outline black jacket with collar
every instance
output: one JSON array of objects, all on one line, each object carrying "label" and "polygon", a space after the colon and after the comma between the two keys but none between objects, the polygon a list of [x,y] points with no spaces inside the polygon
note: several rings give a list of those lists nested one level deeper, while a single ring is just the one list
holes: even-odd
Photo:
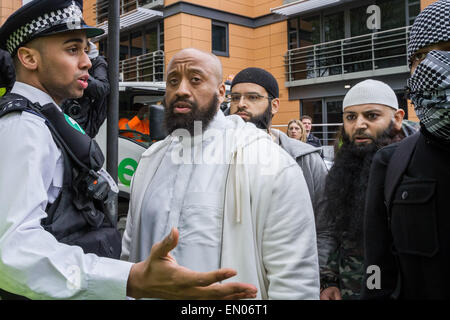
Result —
[{"label": "black jacket with collar", "polygon": [[365,239],[364,251],[365,255],[365,270],[372,265],[379,266],[381,274],[381,289],[370,289],[363,285],[362,299],[388,299],[396,288],[398,277],[400,277],[400,299],[450,299],[450,279],[447,274],[450,269],[450,203],[448,199],[448,190],[450,190],[450,144],[437,139],[422,128],[421,132],[407,169],[395,191],[390,214],[391,219],[390,228],[388,222],[388,214],[384,201],[384,190],[386,171],[390,160],[398,145],[394,144],[381,149],[373,159],[367,193],[364,225]]}]

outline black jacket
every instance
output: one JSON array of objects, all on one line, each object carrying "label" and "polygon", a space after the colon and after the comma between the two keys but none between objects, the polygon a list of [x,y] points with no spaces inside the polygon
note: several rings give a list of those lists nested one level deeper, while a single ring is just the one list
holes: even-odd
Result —
[{"label": "black jacket", "polygon": [[307,143],[315,147],[322,147],[322,145],[319,138],[315,137],[311,132],[307,137],[307,139],[306,143]]},{"label": "black jacket", "polygon": [[0,50],[0,88],[6,88],[8,92],[11,90],[15,81],[15,70],[12,58],[8,52],[1,49]]},{"label": "black jacket", "polygon": [[92,60],[92,66],[89,70],[90,76],[88,82],[88,86],[84,92],[83,97],[78,99],[70,99],[65,101],[62,106],[63,111],[76,121],[85,131],[92,138],[96,136],[107,115],[107,106],[108,96],[110,92],[110,87],[107,72],[107,64],[105,60],[101,55]]},{"label": "black jacket", "polygon": [[394,193],[392,204],[390,226],[388,222],[388,213],[384,203],[384,187],[387,166],[398,144],[388,146],[380,150],[373,159],[366,200],[364,229],[365,235],[365,270],[372,265],[379,266],[381,273],[381,289],[369,289],[364,285],[361,299],[388,299],[395,289],[400,278],[400,299],[450,299],[450,279],[448,275],[450,268],[450,205],[448,192],[450,188],[450,144],[440,141],[422,129],[417,144],[406,171]]}]

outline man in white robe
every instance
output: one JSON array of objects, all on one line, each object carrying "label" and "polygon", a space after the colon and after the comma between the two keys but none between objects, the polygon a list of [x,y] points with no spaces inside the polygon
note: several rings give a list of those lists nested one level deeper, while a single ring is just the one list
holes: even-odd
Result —
[{"label": "man in white robe", "polygon": [[319,271],[313,210],[307,186],[301,170],[295,161],[288,154],[272,141],[269,135],[237,116],[225,117],[219,108],[224,99],[225,94],[220,61],[216,56],[196,49],[185,49],[174,55],[168,66],[165,102],[166,112],[166,127],[171,134],[164,140],[153,145],[143,154],[133,179],[128,219],[122,245],[122,259],[137,262],[145,259],[152,246],[161,240],[175,226],[180,232],[179,245],[170,253],[178,264],[196,271],[209,271],[221,267],[229,267],[238,271],[234,281],[241,281],[255,285],[258,290],[257,299],[319,299]]}]

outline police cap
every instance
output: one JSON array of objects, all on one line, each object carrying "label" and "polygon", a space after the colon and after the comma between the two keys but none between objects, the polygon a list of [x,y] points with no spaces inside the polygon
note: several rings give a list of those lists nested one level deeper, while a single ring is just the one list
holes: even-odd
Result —
[{"label": "police cap", "polygon": [[38,37],[46,36],[69,31],[80,30],[86,30],[86,36],[89,38],[97,36],[105,33],[102,29],[91,27],[85,24],[82,14],[83,0],[33,0],[20,8],[9,17],[0,29],[0,48],[8,51],[13,57],[17,53],[17,49],[34,39]]}]

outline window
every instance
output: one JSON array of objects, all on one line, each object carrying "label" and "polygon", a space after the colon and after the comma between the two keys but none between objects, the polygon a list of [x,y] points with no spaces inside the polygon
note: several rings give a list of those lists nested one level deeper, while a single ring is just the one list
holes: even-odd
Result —
[{"label": "window", "polygon": [[132,57],[139,56],[143,54],[143,49],[142,32],[138,31],[140,32],[137,32],[131,33],[130,50],[130,57]]},{"label": "window", "polygon": [[224,56],[229,56],[229,52],[228,37],[228,24],[220,22],[214,21],[212,21],[212,52],[217,55]]},{"label": "window", "polygon": [[154,28],[146,30],[145,35],[145,41],[146,53],[148,53],[153,52],[158,50],[158,43],[157,32],[157,28]]},{"label": "window", "polygon": [[405,5],[405,0],[379,0],[375,2],[381,9],[381,31],[397,28],[403,27],[407,25],[405,20],[406,16],[405,11],[406,10]]},{"label": "window", "polygon": [[[159,22],[156,26],[155,24],[135,29],[130,32],[122,32],[120,38],[120,60],[124,60],[143,55],[144,54],[154,52],[158,50],[164,50],[164,27],[163,22]],[[100,41],[100,54],[107,57],[107,39],[105,38]]]},{"label": "window", "polygon": [[324,15],[323,20],[322,27],[324,31],[324,42],[332,41],[341,39],[345,38],[345,31],[344,12],[342,11],[337,13],[328,15]]},{"label": "window", "polygon": [[289,20],[288,25],[289,30],[288,31],[288,37],[289,49],[299,48],[298,41],[298,18],[294,18]]},{"label": "window", "polygon": [[300,31],[299,29],[300,35],[300,44],[299,42],[300,47],[303,47],[321,43],[321,21],[320,15],[304,18],[300,18]]},{"label": "window", "polygon": [[413,24],[415,19],[420,12],[420,1],[418,0],[408,0],[408,8],[407,6],[408,13],[408,17],[407,15],[409,25],[411,25]]}]

